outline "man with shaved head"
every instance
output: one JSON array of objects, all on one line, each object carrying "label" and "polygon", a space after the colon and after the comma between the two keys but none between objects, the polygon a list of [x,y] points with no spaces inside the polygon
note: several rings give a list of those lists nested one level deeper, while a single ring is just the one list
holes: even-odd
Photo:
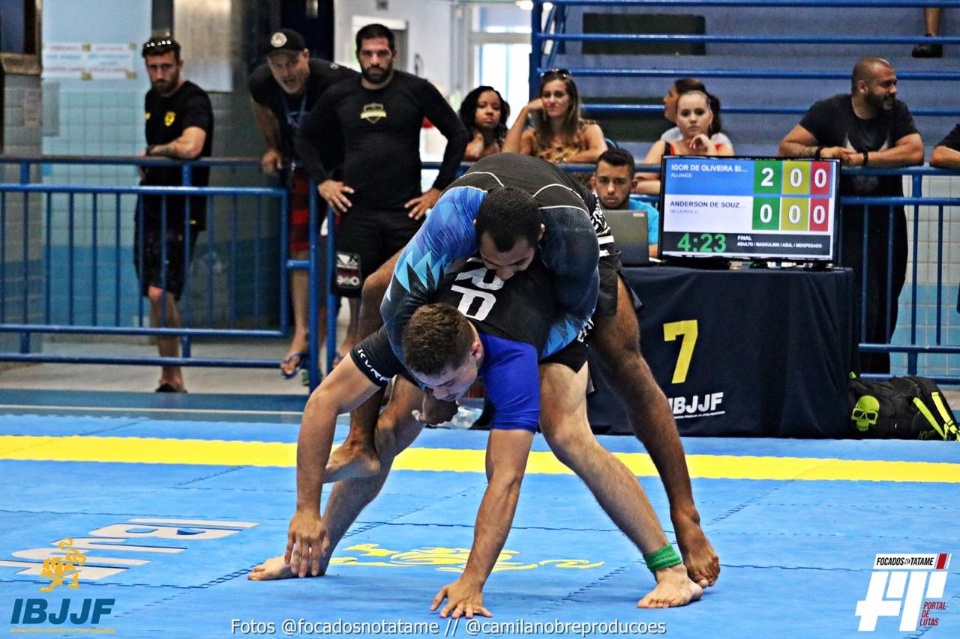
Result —
[{"label": "man with shaved head", "polygon": [[[864,57],[859,60],[853,69],[850,94],[840,94],[813,104],[803,118],[779,144],[780,157],[812,157],[818,159],[839,159],[844,167],[892,168],[924,164],[924,152],[922,140],[907,106],[898,99],[896,74],[891,64],[882,58]],[[905,281],[907,261],[907,234],[905,213],[902,206],[893,207],[892,228],[887,206],[843,205],[840,218],[841,239],[840,256],[842,264],[855,270],[859,292],[865,277],[867,286],[866,297],[860,303],[867,316],[866,332],[860,338],[865,342],[879,344],[889,343],[897,322],[897,300]],[[840,195],[859,197],[903,197],[901,176],[880,176],[860,173],[841,177]],[[889,373],[890,363],[888,353],[861,353],[861,367],[864,372]],[[891,232],[893,237],[892,256],[888,247]],[[868,237],[864,253],[864,234]]]}]

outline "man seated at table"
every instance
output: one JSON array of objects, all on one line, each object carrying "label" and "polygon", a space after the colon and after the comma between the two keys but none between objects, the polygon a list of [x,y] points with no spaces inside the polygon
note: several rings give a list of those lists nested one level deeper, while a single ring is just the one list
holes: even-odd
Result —
[{"label": "man seated at table", "polygon": [[631,192],[636,183],[635,170],[635,159],[629,151],[619,148],[606,150],[599,158],[591,182],[591,186],[597,195],[604,210],[621,210],[642,211],[646,213],[648,232],[647,236],[649,256],[653,258],[657,257],[659,233],[659,211],[649,204],[630,197]]}]

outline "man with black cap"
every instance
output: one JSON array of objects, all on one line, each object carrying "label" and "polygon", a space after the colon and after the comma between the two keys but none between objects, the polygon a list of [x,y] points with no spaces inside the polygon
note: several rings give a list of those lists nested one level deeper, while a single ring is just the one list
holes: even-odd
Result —
[{"label": "man with black cap", "polygon": [[[302,120],[326,89],[341,81],[357,77],[357,72],[328,61],[310,57],[310,52],[303,37],[296,30],[280,29],[271,35],[265,54],[266,62],[255,69],[249,77],[249,86],[255,118],[266,142],[267,148],[261,159],[262,170],[269,175],[280,175],[282,181],[290,190],[290,220],[289,235],[290,257],[294,259],[307,259],[309,245],[309,177],[297,158],[293,140]],[[279,364],[284,378],[292,378],[306,361],[309,334],[308,317],[308,274],[300,269],[290,273],[290,288],[295,325],[293,337],[287,354]],[[325,300],[322,295],[317,329],[322,344],[326,323]],[[326,264],[325,256],[321,255],[321,267]]]},{"label": "man with black cap", "polygon": [[[138,204],[135,223],[134,259],[142,294],[149,299],[152,327],[178,328],[182,325],[177,303],[182,294],[197,235],[205,229],[206,203],[204,196],[150,196],[141,196]],[[211,155],[213,140],[213,112],[210,99],[204,90],[181,76],[183,65],[180,44],[168,35],[150,38],[142,47],[142,55],[151,85],[144,102],[146,149],[142,155],[180,160],[193,160]],[[183,186],[183,169],[178,166],[141,166],[142,186]],[[164,365],[156,392],[186,392],[181,367]],[[158,335],[157,342],[160,356],[170,358],[180,357],[180,336]],[[192,168],[190,186],[205,186],[209,185],[209,167]]]}]

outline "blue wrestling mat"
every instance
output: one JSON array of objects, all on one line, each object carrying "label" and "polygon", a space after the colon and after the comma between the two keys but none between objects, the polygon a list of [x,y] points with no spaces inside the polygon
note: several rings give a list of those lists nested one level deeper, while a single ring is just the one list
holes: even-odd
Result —
[{"label": "blue wrestling mat", "polygon": [[[667,635],[676,638],[960,637],[960,539],[960,510],[955,501],[960,481],[960,449],[954,443],[699,439],[684,440],[703,527],[720,555],[722,574],[700,601],[676,610],[639,610],[634,605],[655,584],[639,553],[605,516],[581,482],[558,465],[538,436],[511,535],[485,590],[485,603],[495,617],[453,622],[428,611],[435,593],[462,570],[472,539],[474,519],[484,487],[483,456],[485,432],[427,430],[400,459],[384,490],[343,539],[325,578],[250,583],[245,576],[256,564],[284,551],[287,525],[294,508],[296,424],[210,413],[177,413],[161,410],[61,411],[50,405],[0,413],[0,632],[72,637],[102,633],[120,637],[338,636],[478,637]],[[601,442],[619,455],[638,476],[673,541],[663,488],[639,442],[629,437],[603,437]]]}]

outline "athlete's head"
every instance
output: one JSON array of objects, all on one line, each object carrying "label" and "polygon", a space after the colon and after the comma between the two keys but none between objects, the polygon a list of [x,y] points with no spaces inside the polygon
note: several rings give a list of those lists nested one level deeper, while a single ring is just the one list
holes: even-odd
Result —
[{"label": "athlete's head", "polygon": [[414,313],[404,329],[402,337],[402,352],[408,369],[438,400],[455,401],[463,396],[475,381],[483,353],[483,347],[473,326],[456,308],[445,304],[430,304],[421,307]]},{"label": "athlete's head", "polygon": [[475,223],[481,259],[488,269],[494,270],[500,279],[506,281],[515,274],[526,269],[534,259],[539,241],[544,231],[543,216],[537,203],[529,193],[513,187],[502,187],[489,192],[481,204]]}]

